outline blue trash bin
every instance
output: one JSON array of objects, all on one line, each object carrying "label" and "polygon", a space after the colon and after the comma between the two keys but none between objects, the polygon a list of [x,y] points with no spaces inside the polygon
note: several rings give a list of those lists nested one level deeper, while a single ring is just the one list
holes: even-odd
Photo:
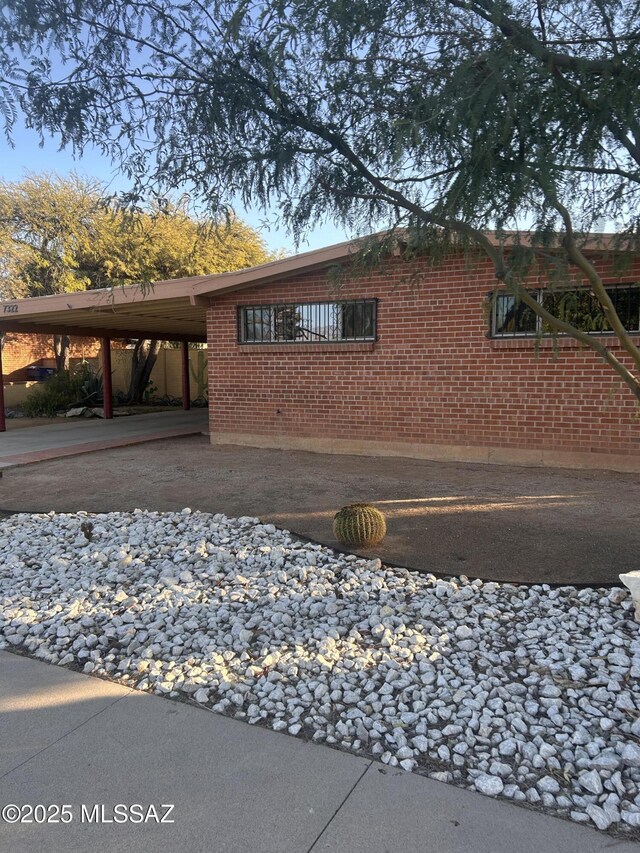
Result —
[{"label": "blue trash bin", "polygon": [[29,381],[44,381],[49,377],[55,373],[55,369],[38,365],[33,365],[27,368],[27,376]]}]

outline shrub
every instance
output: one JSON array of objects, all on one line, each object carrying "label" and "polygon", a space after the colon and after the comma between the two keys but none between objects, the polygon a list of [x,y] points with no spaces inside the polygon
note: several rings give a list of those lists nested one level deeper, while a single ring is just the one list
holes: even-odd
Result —
[{"label": "shrub", "polygon": [[334,535],[344,545],[354,547],[371,547],[381,542],[386,534],[386,523],[384,515],[377,509],[371,505],[358,503],[343,507],[334,517],[333,526]]},{"label": "shrub", "polygon": [[57,412],[74,406],[85,405],[97,405],[103,399],[102,382],[102,377],[93,370],[89,364],[82,362],[74,372],[62,371],[50,377],[42,384],[32,389],[22,405],[22,410],[27,417],[54,417]]},{"label": "shrub", "polygon": [[90,364],[86,362],[82,362],[78,367],[74,375],[79,387],[80,396],[78,402],[84,405],[96,405],[103,402],[103,382],[102,375],[98,372],[94,370]]},{"label": "shrub", "polygon": [[63,371],[50,377],[42,384],[32,389],[22,405],[23,413],[29,417],[53,417],[59,411],[74,405],[77,401],[79,390],[77,382],[68,371]]}]

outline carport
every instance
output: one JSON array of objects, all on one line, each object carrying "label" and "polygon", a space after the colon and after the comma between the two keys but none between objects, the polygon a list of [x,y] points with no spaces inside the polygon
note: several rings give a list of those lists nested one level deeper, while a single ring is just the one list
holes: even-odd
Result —
[{"label": "carport", "polygon": [[[358,248],[358,241],[348,241],[334,245],[240,270],[113,288],[4,301],[0,301],[0,334],[8,332],[65,335],[100,339],[105,403],[104,410],[105,418],[112,419],[110,342],[115,339],[155,339],[182,343],[182,395],[184,408],[189,409],[189,378],[188,343],[207,342],[207,311],[212,297],[285,279],[307,272],[323,270],[330,264],[340,263]],[[0,350],[0,431],[5,431],[2,355]]]},{"label": "carport", "polygon": [[[190,392],[188,346],[190,342],[206,342],[206,313],[208,298],[193,294],[194,286],[209,280],[215,276],[200,276],[155,283],[144,286],[138,285],[7,301],[0,303],[0,332],[53,334],[97,338],[101,340],[101,358],[104,388],[104,414],[106,419],[113,419],[111,376],[111,340],[125,338],[140,338],[173,341],[182,343],[182,396],[184,409],[190,409]],[[0,349],[0,431],[6,431],[4,408],[4,377]]]}]

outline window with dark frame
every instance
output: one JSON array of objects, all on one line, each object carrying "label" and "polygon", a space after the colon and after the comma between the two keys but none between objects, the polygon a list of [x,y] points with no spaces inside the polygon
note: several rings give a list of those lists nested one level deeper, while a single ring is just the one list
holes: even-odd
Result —
[{"label": "window with dark frame", "polygon": [[[611,331],[599,301],[587,287],[562,290],[534,290],[529,292],[536,300],[557,317],[570,323],[584,332],[606,334]],[[524,337],[553,334],[554,330],[547,324],[530,308],[510,293],[499,291],[491,294],[490,336],[494,338]],[[640,332],[640,283],[611,286],[607,291],[625,328],[631,332]]]},{"label": "window with dark frame", "polygon": [[377,299],[308,303],[281,303],[268,305],[238,306],[238,342],[244,344],[369,342],[376,340]]}]

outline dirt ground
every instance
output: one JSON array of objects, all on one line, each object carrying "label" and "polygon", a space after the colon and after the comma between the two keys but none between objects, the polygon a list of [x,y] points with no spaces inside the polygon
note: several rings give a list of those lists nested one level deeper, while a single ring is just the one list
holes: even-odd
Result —
[{"label": "dirt ground", "polygon": [[134,509],[178,510],[184,507],[233,515],[255,515],[303,536],[339,548],[332,534],[332,517],[344,503],[371,501],[387,514],[388,537],[374,552],[386,562],[439,574],[532,582],[593,584],[618,582],[618,573],[639,568],[640,475],[435,462],[404,459],[330,455],[212,445],[201,435],[109,450],[8,470],[0,481],[0,510],[37,512],[86,510],[92,512]]}]

